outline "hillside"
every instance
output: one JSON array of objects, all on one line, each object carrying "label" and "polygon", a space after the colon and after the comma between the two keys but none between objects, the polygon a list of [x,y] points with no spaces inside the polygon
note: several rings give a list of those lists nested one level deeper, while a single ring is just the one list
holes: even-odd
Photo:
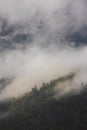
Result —
[{"label": "hillside", "polygon": [[[6,102],[2,102],[0,105],[0,109],[1,113],[3,110],[3,115],[1,119],[0,120],[0,130],[43,130],[59,130],[57,129],[64,130],[83,130],[87,128],[87,124],[86,126],[87,120],[87,93],[86,84],[84,88],[84,89],[81,93],[77,94],[66,94],[60,98],[55,98],[56,96],[54,89],[56,85],[60,82],[72,81],[75,75],[73,74],[71,74],[54,80],[49,83],[43,83],[39,91],[37,88],[38,87],[34,87],[31,92],[26,94],[18,99],[14,99]],[[59,94],[60,92],[56,93]]]}]

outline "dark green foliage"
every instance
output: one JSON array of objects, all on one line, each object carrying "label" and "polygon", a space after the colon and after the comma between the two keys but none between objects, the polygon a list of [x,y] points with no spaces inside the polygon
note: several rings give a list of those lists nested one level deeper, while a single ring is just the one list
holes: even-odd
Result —
[{"label": "dark green foliage", "polygon": [[36,86],[34,87],[30,93],[28,93],[24,96],[16,100],[17,99],[13,99],[8,105],[7,103],[8,109],[8,111],[11,113],[6,117],[1,119],[0,122],[0,130],[86,130],[87,128],[87,86],[85,86],[85,92],[84,90],[81,94],[75,95],[71,95],[63,97],[60,100],[54,99],[54,90],[53,92],[55,85],[59,82],[61,82],[66,80],[70,80],[74,78],[74,74],[70,74],[70,75],[65,76],[52,81],[49,83],[43,83],[39,91]]}]

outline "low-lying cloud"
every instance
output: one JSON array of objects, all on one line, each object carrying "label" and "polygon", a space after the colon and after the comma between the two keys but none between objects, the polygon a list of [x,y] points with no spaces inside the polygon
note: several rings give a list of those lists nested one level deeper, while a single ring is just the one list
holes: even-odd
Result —
[{"label": "low-lying cloud", "polygon": [[56,50],[52,51],[50,50],[44,49],[37,47],[33,47],[30,49],[26,49],[26,51],[25,52],[21,51],[17,51],[17,50],[9,52],[6,56],[0,58],[4,60],[3,61],[1,60],[0,65],[0,78],[6,77],[10,78],[14,77],[14,79],[12,83],[6,87],[7,88],[1,93],[0,98],[17,97],[31,90],[36,84],[38,88],[39,88],[43,82],[48,82],[53,79],[62,76],[71,72],[75,72],[77,74],[77,78],[79,83],[83,82],[86,83],[87,67],[86,69],[87,63],[86,57],[87,53],[87,47],[80,48],[75,50],[76,49],[69,48],[69,47],[60,51],[61,50]]},{"label": "low-lying cloud", "polygon": [[[87,15],[86,11],[87,7],[86,8],[87,4],[86,0],[77,0],[73,1],[69,0],[49,0],[45,1],[41,0],[35,1],[37,0],[7,0],[9,1],[2,0],[4,1],[0,1],[0,15],[8,19],[9,26],[12,25],[19,25],[24,28],[22,28],[16,32],[15,32],[9,36],[5,37],[7,39],[14,36],[16,34],[14,33],[22,32],[31,36],[32,36],[31,45],[28,44],[24,49],[19,49],[17,44],[16,49],[12,49],[8,51],[4,51],[6,52],[4,54],[0,53],[0,79],[5,78],[12,78],[14,79],[11,84],[7,85],[7,86],[0,95],[0,99],[3,99],[11,97],[17,97],[29,91],[36,85],[40,87],[43,82],[48,82],[53,79],[69,73],[72,72],[78,73],[76,78],[80,79],[80,82],[86,82],[87,68],[86,70],[87,62],[86,58],[87,54],[87,47],[85,46],[75,48],[74,43],[75,45],[74,40],[72,43],[68,41],[67,41],[65,37],[67,33],[71,33],[77,31],[81,28],[85,27],[87,24]],[[23,46],[25,46],[25,43],[23,43]],[[69,45],[74,45],[72,46]]]}]

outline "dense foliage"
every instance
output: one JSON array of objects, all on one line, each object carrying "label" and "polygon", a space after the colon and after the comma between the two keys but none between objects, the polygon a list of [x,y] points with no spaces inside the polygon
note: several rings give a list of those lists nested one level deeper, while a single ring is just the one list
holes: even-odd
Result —
[{"label": "dense foliage", "polygon": [[[37,88],[38,87],[34,87],[31,92],[26,94],[18,99],[14,99],[6,102],[2,102],[0,105],[0,110],[3,114],[4,115],[0,120],[0,130],[86,130],[87,128],[87,94],[86,85],[85,88],[80,94],[76,95],[69,95],[61,97],[59,100],[55,98],[55,96],[54,87],[60,82],[68,80],[72,80],[74,78],[74,74],[70,74],[70,75],[65,76],[54,80],[49,83],[43,83],[39,91]],[[5,113],[7,112],[8,114]]]}]

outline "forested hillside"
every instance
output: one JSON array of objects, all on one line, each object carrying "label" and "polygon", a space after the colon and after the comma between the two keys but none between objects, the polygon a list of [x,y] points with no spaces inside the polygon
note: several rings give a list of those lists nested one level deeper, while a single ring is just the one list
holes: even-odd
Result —
[{"label": "forested hillside", "polygon": [[[63,82],[63,83],[70,80],[70,81],[74,79],[75,74],[71,74],[54,80],[49,83],[43,83],[41,88],[38,90],[36,86],[32,89],[32,91],[26,94],[18,99],[14,99],[6,101],[0,103],[0,114],[1,112],[3,116],[1,116],[0,123],[0,130],[59,130],[86,130],[87,126],[86,124],[87,116],[87,92],[86,85],[85,85],[83,90],[81,93],[77,94],[66,94],[63,96],[59,98],[56,98],[56,94],[54,90],[56,89],[54,89],[59,82]],[[61,92],[56,93],[58,94]]]}]

